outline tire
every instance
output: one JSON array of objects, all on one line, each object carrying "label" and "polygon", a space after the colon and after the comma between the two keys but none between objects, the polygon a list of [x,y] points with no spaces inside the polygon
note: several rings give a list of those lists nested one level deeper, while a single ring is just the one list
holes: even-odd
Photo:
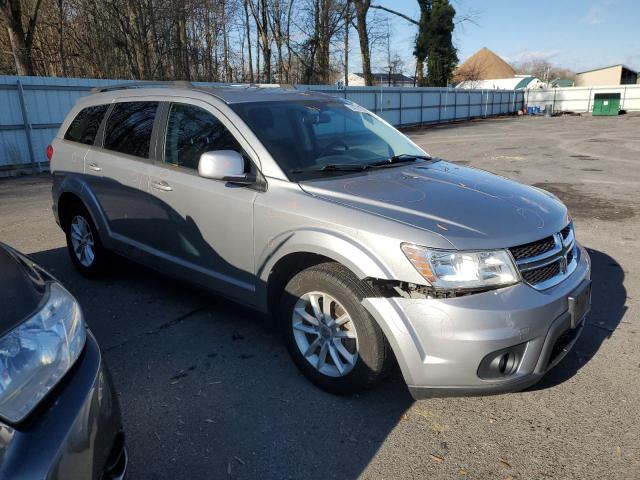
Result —
[{"label": "tire", "polygon": [[[344,395],[352,394],[372,387],[387,375],[394,363],[393,353],[383,333],[375,320],[361,304],[363,298],[376,295],[372,288],[362,282],[351,272],[339,264],[330,262],[313,266],[296,274],[287,284],[281,298],[278,320],[288,350],[294,362],[304,375],[319,388],[335,394]],[[343,348],[338,347],[339,342]]]},{"label": "tire", "polygon": [[[67,247],[69,255],[74,266],[84,277],[93,278],[100,276],[105,271],[108,252],[104,249],[97,230],[89,212],[83,205],[74,202],[65,213],[63,227],[66,237]],[[79,248],[79,244],[84,246]]]}]

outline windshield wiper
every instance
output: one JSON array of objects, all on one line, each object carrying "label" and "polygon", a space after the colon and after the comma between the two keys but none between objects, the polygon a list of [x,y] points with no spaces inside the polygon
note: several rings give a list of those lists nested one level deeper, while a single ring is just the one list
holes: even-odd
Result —
[{"label": "windshield wiper", "polygon": [[404,163],[414,162],[418,160],[433,160],[433,158],[427,155],[399,154],[378,162],[359,164],[329,164],[301,169],[293,169],[288,172],[291,173],[326,172],[341,172],[362,171],[373,168],[382,168]]},{"label": "windshield wiper", "polygon": [[374,167],[383,167],[405,163],[414,162],[418,160],[432,160],[431,156],[424,155],[402,154],[392,156],[385,160],[369,164],[369,166]]},{"label": "windshield wiper", "polygon": [[358,171],[362,171],[372,167],[370,164],[329,164],[321,166],[313,167],[302,169],[293,169],[288,172],[292,173],[320,172],[341,172]]}]

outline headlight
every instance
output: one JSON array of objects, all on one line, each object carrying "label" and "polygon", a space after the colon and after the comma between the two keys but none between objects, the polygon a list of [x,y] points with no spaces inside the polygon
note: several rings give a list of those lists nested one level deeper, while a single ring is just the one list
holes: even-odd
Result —
[{"label": "headlight", "polygon": [[504,286],[519,282],[519,277],[516,268],[508,252],[504,250],[484,251],[456,251],[434,250],[419,246],[405,243],[401,247],[404,253],[417,270],[435,289],[471,289]]},{"label": "headlight", "polygon": [[25,418],[28,414],[58,382],[63,377],[79,356],[85,344],[86,334],[80,307],[72,296],[58,284],[50,283],[48,290],[48,296],[45,304],[37,313],[0,339],[0,416],[10,422],[16,423]]}]

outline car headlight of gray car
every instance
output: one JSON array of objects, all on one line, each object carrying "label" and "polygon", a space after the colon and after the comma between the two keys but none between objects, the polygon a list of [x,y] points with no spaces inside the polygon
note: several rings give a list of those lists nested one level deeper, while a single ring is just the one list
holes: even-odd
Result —
[{"label": "car headlight of gray car", "polygon": [[78,358],[83,349],[86,339],[86,332],[80,307],[72,295],[57,283],[49,283],[45,304],[32,316],[0,339],[0,416],[9,422],[16,423],[24,419],[30,412],[62,378]]},{"label": "car headlight of gray car", "polygon": [[400,246],[406,256],[416,269],[434,288],[450,290],[496,288],[514,284],[519,281],[519,274],[510,254],[506,250],[464,251],[438,250],[411,244],[404,243]]}]

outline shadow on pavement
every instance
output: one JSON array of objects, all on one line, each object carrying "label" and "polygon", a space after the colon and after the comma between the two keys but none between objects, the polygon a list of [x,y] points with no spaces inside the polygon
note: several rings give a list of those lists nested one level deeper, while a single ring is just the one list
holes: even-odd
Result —
[{"label": "shadow on pavement", "polygon": [[605,253],[588,248],[592,263],[592,304],[591,311],[587,317],[584,330],[571,351],[556,367],[549,371],[541,381],[528,390],[538,390],[555,386],[567,380],[573,376],[589,361],[594,357],[604,341],[611,337],[623,317],[626,310],[627,293],[624,284],[624,271],[617,261]]},{"label": "shadow on pavement", "polygon": [[398,370],[374,390],[350,397],[334,396],[317,389],[298,372],[274,328],[262,315],[127,261],[117,259],[114,267],[103,280],[87,280],[74,271],[65,247],[29,255],[54,275],[80,300],[88,323],[98,339],[112,373],[121,403],[131,462],[131,478],[327,478],[345,479],[358,478],[413,402]]}]

